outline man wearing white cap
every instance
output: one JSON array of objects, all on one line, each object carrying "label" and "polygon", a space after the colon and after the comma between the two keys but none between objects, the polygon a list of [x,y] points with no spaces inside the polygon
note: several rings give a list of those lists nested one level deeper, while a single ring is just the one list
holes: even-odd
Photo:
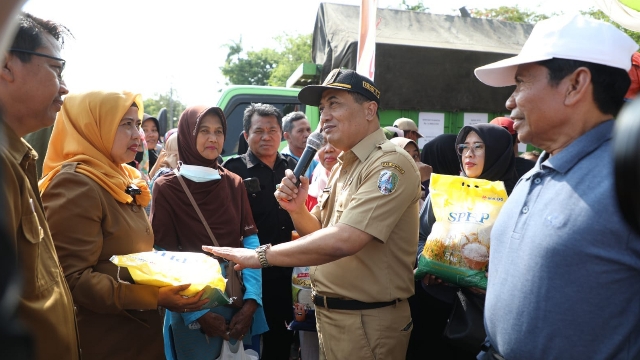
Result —
[{"label": "man wearing white cap", "polygon": [[419,137],[420,138],[424,136],[418,132],[418,128],[416,124],[413,120],[406,118],[399,118],[394,122],[393,126],[403,131],[404,133],[404,137],[412,140],[417,142]]},{"label": "man wearing white cap", "polygon": [[640,359],[640,239],[624,221],[616,203],[611,138],[613,119],[620,109],[630,82],[627,72],[631,65],[631,56],[639,47],[633,40],[610,24],[576,15],[557,17],[538,22],[518,56],[477,68],[475,74],[481,81],[491,86],[517,85],[506,103],[520,140],[545,150],[532,170],[523,176],[504,206],[491,234],[491,250],[485,313],[485,322],[488,338],[479,359]]}]

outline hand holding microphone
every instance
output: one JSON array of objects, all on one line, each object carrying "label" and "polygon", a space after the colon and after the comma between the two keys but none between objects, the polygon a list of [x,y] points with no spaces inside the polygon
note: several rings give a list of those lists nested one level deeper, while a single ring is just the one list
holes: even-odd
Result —
[{"label": "hand holding microphone", "polygon": [[274,195],[279,202],[281,207],[288,211],[295,211],[305,207],[305,203],[308,187],[309,178],[301,183],[300,179],[308,169],[316,153],[322,146],[324,140],[322,134],[318,132],[313,132],[307,139],[307,145],[298,163],[293,172],[286,169],[285,176],[280,184],[276,185],[276,190]]}]

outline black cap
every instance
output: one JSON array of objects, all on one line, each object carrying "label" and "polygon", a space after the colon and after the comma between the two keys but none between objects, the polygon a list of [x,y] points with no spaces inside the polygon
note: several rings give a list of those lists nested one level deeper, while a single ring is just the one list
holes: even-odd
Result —
[{"label": "black cap", "polygon": [[380,92],[374,82],[368,78],[359,74],[352,70],[333,69],[325,80],[322,85],[310,85],[303,88],[298,94],[298,98],[303,104],[314,106],[319,106],[323,91],[331,89],[337,89],[355,92],[362,95],[368,99],[380,104]]}]

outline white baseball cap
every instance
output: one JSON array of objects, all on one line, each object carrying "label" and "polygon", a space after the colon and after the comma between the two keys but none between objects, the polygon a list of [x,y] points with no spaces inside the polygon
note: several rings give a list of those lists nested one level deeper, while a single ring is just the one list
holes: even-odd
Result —
[{"label": "white baseball cap", "polygon": [[515,85],[515,75],[518,65],[558,58],[589,62],[622,69],[628,71],[631,66],[631,55],[640,48],[630,37],[611,24],[575,14],[559,16],[540,21],[535,26],[520,53],[516,56],[474,69],[476,77],[485,84],[496,87]]}]

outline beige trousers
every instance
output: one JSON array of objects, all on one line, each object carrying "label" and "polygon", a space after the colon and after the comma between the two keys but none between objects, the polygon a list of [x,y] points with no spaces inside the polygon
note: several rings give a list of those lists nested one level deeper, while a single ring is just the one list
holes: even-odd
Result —
[{"label": "beige trousers", "polygon": [[376,309],[366,310],[343,310],[327,309],[316,305],[316,318],[320,349],[320,360],[401,360],[405,359],[411,331],[413,327],[409,307],[408,301],[404,300],[394,305]]}]

